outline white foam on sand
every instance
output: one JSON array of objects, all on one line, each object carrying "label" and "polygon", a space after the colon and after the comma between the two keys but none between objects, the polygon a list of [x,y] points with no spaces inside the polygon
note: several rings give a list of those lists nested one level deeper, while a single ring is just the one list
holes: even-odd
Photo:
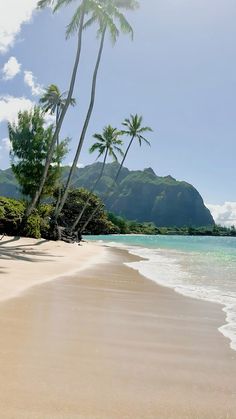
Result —
[{"label": "white foam on sand", "polygon": [[[220,327],[219,331],[230,340],[230,345],[233,350],[236,350],[236,292],[229,291],[224,285],[221,289],[212,282],[208,272],[204,272],[201,279],[194,273],[194,269],[191,271],[192,258],[189,263],[183,263],[183,260],[188,261],[189,254],[181,252],[159,249],[147,248],[136,246],[129,246],[114,242],[106,243],[108,246],[126,250],[131,254],[145,259],[140,261],[127,263],[126,265],[138,271],[140,274],[162,286],[168,287],[185,296],[206,301],[220,304],[224,306],[223,310],[226,314],[226,324]],[[197,254],[196,259],[197,262]]]}]

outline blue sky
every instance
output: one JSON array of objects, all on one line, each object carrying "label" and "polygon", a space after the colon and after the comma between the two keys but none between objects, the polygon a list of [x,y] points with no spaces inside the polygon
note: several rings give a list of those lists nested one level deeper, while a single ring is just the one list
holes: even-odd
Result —
[{"label": "blue sky", "polygon": [[[236,66],[236,0],[140,0],[140,10],[128,15],[136,34],[133,42],[126,36],[121,36],[114,48],[107,38],[99,75],[95,108],[80,163],[84,165],[94,162],[94,157],[86,152],[92,141],[92,133],[101,131],[108,122],[118,127],[125,117],[136,112],[143,115],[145,123],[153,128],[154,132],[149,136],[153,147],[140,149],[136,145],[125,164],[131,169],[153,168],[158,175],[170,174],[177,179],[189,181],[197,188],[216,217],[227,217],[227,222],[236,221],[236,173],[235,166],[236,144],[235,138]],[[18,109],[24,107],[28,108],[37,100],[42,88],[52,83],[57,83],[62,91],[67,90],[74,57],[77,37],[65,41],[65,28],[78,1],[72,2],[72,7],[53,16],[50,9],[41,12],[35,11],[36,0],[9,0],[0,5],[0,89],[0,168],[8,167],[8,148],[6,119],[13,119]],[[66,118],[62,134],[72,138],[70,145],[71,152],[65,163],[71,162],[76,143],[87,107],[92,73],[98,46],[94,30],[87,30],[84,35],[83,53],[74,95],[79,103]]]}]

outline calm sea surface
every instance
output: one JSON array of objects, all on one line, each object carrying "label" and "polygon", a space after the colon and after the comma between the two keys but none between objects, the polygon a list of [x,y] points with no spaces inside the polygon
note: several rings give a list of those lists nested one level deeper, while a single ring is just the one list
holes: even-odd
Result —
[{"label": "calm sea surface", "polygon": [[86,236],[86,239],[97,241],[101,240],[109,246],[124,248],[128,250],[131,254],[143,257],[146,260],[139,262],[134,262],[127,265],[137,270],[143,275],[161,285],[172,288],[177,292],[187,296],[204,300],[220,303],[227,316],[227,324],[223,325],[219,330],[230,339],[232,348],[236,351],[236,237],[206,237],[172,236],[114,235],[108,236]]}]

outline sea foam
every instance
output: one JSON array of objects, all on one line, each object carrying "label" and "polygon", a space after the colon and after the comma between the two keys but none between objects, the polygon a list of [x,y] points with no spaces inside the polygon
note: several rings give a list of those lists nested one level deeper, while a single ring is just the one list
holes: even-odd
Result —
[{"label": "sea foam", "polygon": [[[226,324],[220,327],[219,331],[230,340],[230,345],[233,350],[236,350],[236,291],[229,290],[223,280],[222,282],[216,284],[215,275],[217,269],[214,265],[214,274],[211,278],[211,270],[209,267],[209,258],[205,255],[194,253],[187,253],[175,250],[156,248],[148,248],[137,246],[133,246],[115,242],[105,242],[110,247],[114,247],[126,250],[131,254],[144,259],[140,261],[126,263],[126,265],[138,271],[140,274],[162,286],[168,287],[185,296],[223,305],[223,310],[226,314]],[[223,269],[218,275],[224,275]]]}]

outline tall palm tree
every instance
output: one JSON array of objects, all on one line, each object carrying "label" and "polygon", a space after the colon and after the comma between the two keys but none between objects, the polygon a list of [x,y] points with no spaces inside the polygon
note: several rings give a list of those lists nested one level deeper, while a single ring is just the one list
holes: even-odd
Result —
[{"label": "tall palm tree", "polygon": [[[72,73],[68,92],[66,100],[59,117],[58,120],[46,160],[43,174],[38,188],[33,199],[32,200],[26,211],[25,217],[27,218],[32,212],[36,205],[39,199],[46,181],[48,172],[53,155],[56,144],[64,119],[71,101],[74,89],[78,67],[80,59],[82,42],[82,36],[84,21],[86,15],[89,11],[89,6],[92,0],[81,0],[78,8],[69,25],[68,24],[67,34],[68,36],[68,31],[71,26],[75,25],[75,17],[76,19],[76,25],[78,34],[76,54]],[[61,7],[68,4],[73,0],[38,0],[38,8],[42,9],[48,6],[53,6],[53,12],[55,12]]]},{"label": "tall palm tree", "polygon": [[[122,130],[121,133],[130,137],[130,141],[127,148],[125,152],[114,180],[116,187],[118,186],[117,182],[122,168],[127,157],[129,151],[134,140],[137,139],[141,147],[143,142],[150,146],[150,142],[142,135],[146,132],[152,132],[151,128],[147,126],[143,127],[142,125],[143,117],[136,114],[134,115],[130,115],[130,119],[126,118],[122,124],[127,130]],[[89,223],[93,218],[99,209],[100,209],[101,205],[99,205],[91,214],[82,227],[79,232],[81,235]],[[110,191],[110,187],[108,190],[108,196]]]},{"label": "tall palm tree", "polygon": [[95,182],[81,211],[79,215],[72,226],[71,230],[74,231],[81,219],[89,203],[91,197],[93,193],[101,179],[103,175],[106,162],[109,155],[114,161],[118,161],[117,153],[123,156],[123,152],[120,147],[123,143],[119,137],[121,132],[109,125],[103,129],[102,135],[97,133],[92,136],[98,141],[92,145],[89,150],[89,153],[98,152],[98,156],[97,159],[104,155],[103,163],[98,177]]},{"label": "tall palm tree", "polygon": [[[103,49],[106,32],[109,31],[113,43],[115,43],[119,35],[119,30],[116,22],[118,22],[120,29],[123,33],[129,33],[133,39],[133,30],[122,12],[121,14],[120,8],[123,8],[133,10],[138,7],[138,2],[135,0],[102,0],[100,8],[95,9],[91,16],[85,24],[85,29],[95,22],[98,22],[98,34],[101,38],[97,59],[93,74],[90,101],[87,113],[81,133],[74,160],[69,173],[65,187],[64,193],[57,212],[55,210],[55,220],[58,217],[66,201],[71,183],[73,175],[76,169],[89,124],[94,106],[96,90],[97,77]],[[73,26],[71,30],[73,33]]]}]

